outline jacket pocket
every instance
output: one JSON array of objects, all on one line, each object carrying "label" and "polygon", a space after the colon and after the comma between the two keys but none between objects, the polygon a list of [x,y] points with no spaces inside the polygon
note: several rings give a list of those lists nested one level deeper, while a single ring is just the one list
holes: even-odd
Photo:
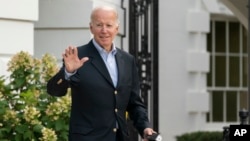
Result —
[{"label": "jacket pocket", "polygon": [[72,130],[71,131],[72,133],[76,133],[86,135],[91,133],[94,129],[95,128],[88,127],[80,126],[76,125],[78,126],[72,126]]}]

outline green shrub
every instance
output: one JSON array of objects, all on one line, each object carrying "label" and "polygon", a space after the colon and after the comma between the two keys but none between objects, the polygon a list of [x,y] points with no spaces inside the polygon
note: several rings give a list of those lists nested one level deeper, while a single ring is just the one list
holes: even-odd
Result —
[{"label": "green shrub", "polygon": [[64,97],[59,98],[53,97],[47,94],[46,90],[46,86],[47,82],[58,70],[56,59],[50,55],[46,54],[40,59],[34,58],[26,52],[21,51],[12,57],[8,64],[8,71],[10,75],[0,77],[0,137],[1,141],[66,141],[68,134],[68,122],[70,110],[71,99],[69,93]]},{"label": "green shrub", "polygon": [[182,135],[176,137],[177,141],[222,141],[223,135],[223,133],[218,131],[212,131],[214,132],[206,131],[198,131],[196,132],[186,133]]}]

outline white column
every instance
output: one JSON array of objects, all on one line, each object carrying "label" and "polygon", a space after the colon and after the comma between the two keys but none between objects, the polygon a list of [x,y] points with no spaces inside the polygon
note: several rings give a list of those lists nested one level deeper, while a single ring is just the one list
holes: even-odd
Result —
[{"label": "white column", "polygon": [[208,94],[206,90],[206,74],[209,70],[209,55],[206,50],[206,35],[209,30],[209,12],[202,9],[204,4],[203,0],[191,0],[187,1],[179,0],[159,0],[159,129],[163,136],[164,140],[175,141],[175,137],[184,133],[200,130],[205,130],[206,116],[205,112],[208,112]]}]

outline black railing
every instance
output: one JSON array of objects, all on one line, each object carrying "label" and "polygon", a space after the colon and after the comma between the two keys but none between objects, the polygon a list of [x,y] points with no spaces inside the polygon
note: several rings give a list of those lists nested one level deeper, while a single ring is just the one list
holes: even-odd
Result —
[{"label": "black railing", "polygon": [[[149,113],[150,120],[154,129],[154,130],[158,131],[158,112],[159,114],[158,107],[158,97],[159,99],[158,90],[158,0],[129,0],[129,27],[128,31],[129,39],[129,52],[135,56],[137,63],[140,76],[140,80],[141,96],[148,109]],[[137,138],[132,141],[138,140]]]},{"label": "black railing", "polygon": [[147,107],[151,114],[149,115],[151,120],[153,124],[153,128],[158,132],[158,97],[159,99],[158,92],[158,0],[130,0],[129,3],[129,52],[135,56],[137,60],[140,77],[141,87],[141,95]]}]

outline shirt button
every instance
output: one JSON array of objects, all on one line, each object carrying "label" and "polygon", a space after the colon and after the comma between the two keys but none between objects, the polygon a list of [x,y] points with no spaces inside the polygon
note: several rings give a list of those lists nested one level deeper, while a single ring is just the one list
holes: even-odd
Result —
[{"label": "shirt button", "polygon": [[115,128],[113,128],[113,132],[117,132],[117,129]]},{"label": "shirt button", "polygon": [[115,112],[118,112],[118,110],[119,109],[115,108]]},{"label": "shirt button", "polygon": [[114,93],[116,96],[118,94],[117,90],[115,90]]}]

